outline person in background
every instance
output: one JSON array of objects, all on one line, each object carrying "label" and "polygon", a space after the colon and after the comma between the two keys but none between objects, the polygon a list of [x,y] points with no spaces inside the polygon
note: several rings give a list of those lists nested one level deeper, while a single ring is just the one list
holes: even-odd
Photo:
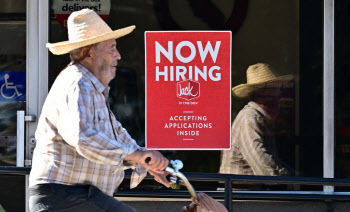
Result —
[{"label": "person in background", "polygon": [[278,176],[282,176],[291,174],[287,165],[282,163],[278,155],[274,136],[272,132],[273,118],[278,114],[279,102],[281,95],[281,90],[284,85],[293,81],[293,75],[289,75],[277,76],[275,71],[271,65],[263,63],[259,63],[251,66],[247,69],[247,83],[236,86],[232,89],[233,95],[238,98],[243,98],[250,97],[251,101],[238,113],[232,125],[231,149],[222,151],[221,158],[221,163],[219,173],[227,174],[250,175]]},{"label": "person in background", "polygon": [[108,84],[115,77],[118,63],[121,57],[117,47],[116,39],[131,33],[136,26],[128,27],[113,31],[93,10],[84,9],[72,13],[68,20],[68,29],[69,41],[54,43],[48,43],[47,46],[53,54],[60,55],[69,53],[72,61],[57,77],[45,101],[35,135],[37,143],[34,151],[32,168],[29,181],[29,190],[30,196],[29,203],[31,212],[38,211],[134,211],[136,210],[113,198],[113,194],[124,178],[124,170],[130,168],[134,169],[131,179],[131,189],[139,184],[148,172],[155,176],[155,180],[169,187],[171,183],[164,178],[167,174],[164,170],[168,165],[169,161],[158,151],[149,151],[137,145],[135,141],[116,119],[110,109],[108,101],[109,88]]}]

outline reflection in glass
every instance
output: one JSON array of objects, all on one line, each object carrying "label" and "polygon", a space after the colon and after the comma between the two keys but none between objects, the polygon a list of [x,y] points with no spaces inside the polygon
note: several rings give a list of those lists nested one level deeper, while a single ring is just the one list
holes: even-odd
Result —
[{"label": "reflection in glass", "polygon": [[8,165],[15,166],[16,164],[16,136],[17,116],[17,110],[25,110],[25,102],[0,102],[0,166],[10,166]]},{"label": "reflection in glass", "polygon": [[[235,119],[232,125],[232,131],[231,150],[223,150],[221,160],[220,173],[229,174],[252,175],[279,176],[292,175],[294,171],[279,157],[277,145],[275,137],[279,134],[282,135],[290,131],[288,120],[289,113],[284,113],[294,106],[294,90],[293,75],[287,75],[279,76],[271,65],[264,63],[260,63],[249,66],[247,70],[247,83],[235,86],[232,90],[234,97],[239,98],[246,98],[250,97],[250,100],[238,114]],[[290,122],[294,122],[293,118]]]}]

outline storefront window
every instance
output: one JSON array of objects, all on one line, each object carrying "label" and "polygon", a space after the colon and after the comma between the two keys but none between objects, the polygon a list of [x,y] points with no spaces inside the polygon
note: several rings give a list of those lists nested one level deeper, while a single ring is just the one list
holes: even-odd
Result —
[{"label": "storefront window", "polygon": [[[335,157],[335,177],[340,178],[350,178],[350,91],[350,87],[349,83],[350,75],[350,56],[349,52],[350,46],[350,31],[348,25],[350,18],[348,11],[350,8],[350,2],[343,0],[335,1],[335,95],[335,106],[336,134]],[[340,188],[337,190],[345,190],[349,191],[349,188]]]},{"label": "storefront window", "polygon": [[[18,110],[26,110],[26,1],[20,0],[18,1],[1,1],[0,16],[0,166],[16,166],[17,132],[17,121],[16,116]],[[0,175],[0,211],[25,211],[25,176],[20,176]]]},{"label": "storefront window", "polygon": [[[269,103],[275,111],[271,116],[269,128],[269,137],[274,139],[271,149],[267,148],[267,152],[272,151],[291,176],[322,177],[323,145],[322,115],[323,55],[322,45],[323,24],[323,1],[300,1],[296,0],[284,1],[256,1],[242,0],[238,1],[224,0],[218,1],[176,0],[152,0],[148,1],[125,0],[110,2],[110,11],[107,22],[113,30],[131,25],[136,25],[135,31],[126,37],[117,40],[122,59],[118,65],[117,77],[110,83],[111,88],[110,97],[111,108],[118,119],[140,145],[144,146],[145,136],[145,62],[144,35],[145,31],[182,30],[232,30],[232,87],[247,83],[247,70],[249,66],[259,63],[267,63],[274,67],[273,71],[276,76],[293,76],[282,82],[277,80],[277,84],[261,85],[267,92],[248,96],[247,98],[232,97],[232,122],[236,119],[238,113],[254,98],[267,99],[276,94],[274,88],[278,86],[278,100]],[[200,172],[219,173],[222,151],[161,151],[170,159],[181,159],[184,163],[183,172]],[[49,88],[58,74],[69,62],[69,55],[59,56],[50,55]],[[55,9],[51,8],[50,42],[57,42],[67,40],[67,32],[58,22],[55,15]],[[268,175],[247,171],[239,174]],[[52,0],[51,5],[56,1]]]},{"label": "storefront window", "polygon": [[26,64],[26,30],[25,13],[19,13],[20,11],[25,12],[25,4],[20,6],[20,8],[16,7],[10,3],[8,3],[6,8],[0,9],[0,33],[1,37],[0,41],[1,45],[0,50],[0,166],[10,165],[15,167],[16,163],[16,112],[19,110],[25,110],[26,96],[25,90]]}]

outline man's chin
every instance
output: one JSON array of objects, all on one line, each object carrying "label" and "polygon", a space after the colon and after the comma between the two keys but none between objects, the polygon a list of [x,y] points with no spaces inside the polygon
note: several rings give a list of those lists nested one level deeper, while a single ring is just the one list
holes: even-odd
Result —
[{"label": "man's chin", "polygon": [[113,80],[116,76],[116,72],[117,68],[115,68],[111,75],[113,76],[111,76]]}]

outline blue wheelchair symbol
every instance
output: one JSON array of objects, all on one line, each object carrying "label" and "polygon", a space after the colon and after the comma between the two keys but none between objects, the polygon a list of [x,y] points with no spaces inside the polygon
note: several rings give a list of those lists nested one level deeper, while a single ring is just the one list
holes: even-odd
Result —
[{"label": "blue wheelchair symbol", "polygon": [[1,85],[0,90],[0,101],[25,101],[25,72],[2,72],[2,73],[4,77],[4,84]]},{"label": "blue wheelchair symbol", "polygon": [[[23,94],[19,93],[16,86],[13,86],[13,83],[8,82],[7,80],[9,79],[9,75],[7,74],[6,73],[4,77],[5,79],[5,85],[4,83],[1,87],[1,91],[0,91],[2,96],[7,99],[12,99],[15,95],[20,96]],[[11,89],[15,90],[11,96],[6,96],[4,92],[3,91],[4,88],[12,90]]]}]

